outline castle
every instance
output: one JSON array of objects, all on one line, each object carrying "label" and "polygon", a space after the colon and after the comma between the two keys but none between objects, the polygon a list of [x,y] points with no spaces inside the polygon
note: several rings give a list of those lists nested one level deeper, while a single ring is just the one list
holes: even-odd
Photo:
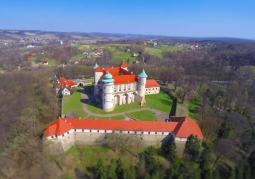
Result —
[{"label": "castle", "polygon": [[[54,121],[47,126],[44,133],[45,139],[45,144],[48,144],[51,153],[62,153],[67,150],[74,145],[93,145],[97,144],[108,137],[113,133],[128,135],[132,137],[139,142],[143,142],[144,146],[159,145],[159,144],[163,145],[164,141],[167,141],[167,138],[172,137],[176,143],[183,147],[179,150],[182,151],[187,140],[188,137],[192,134],[202,141],[203,136],[198,124],[188,117],[172,117],[169,121],[164,122],[154,121],[144,121],[122,120],[96,120],[88,119],[66,118],[60,118]],[[182,152],[178,153],[182,156]]]},{"label": "castle", "polygon": [[129,104],[135,102],[137,102],[142,105],[146,102],[145,95],[151,94],[155,94],[159,93],[160,89],[160,85],[153,79],[147,79],[147,76],[144,70],[137,76],[132,72],[128,71],[126,64],[122,61],[118,66],[119,67],[103,68],[99,67],[97,64],[93,67],[94,71],[94,86],[93,90],[94,94],[97,97],[97,101],[101,104],[103,111],[109,112],[113,110],[116,105]]}]

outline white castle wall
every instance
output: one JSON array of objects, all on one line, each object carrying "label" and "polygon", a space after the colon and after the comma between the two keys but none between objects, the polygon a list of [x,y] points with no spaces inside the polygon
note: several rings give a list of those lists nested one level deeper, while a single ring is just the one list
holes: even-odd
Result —
[{"label": "white castle wall", "polygon": [[153,87],[149,88],[146,88],[145,91],[145,95],[154,94],[158,94],[160,91],[160,87]]},{"label": "white castle wall", "polygon": [[[78,129],[73,129],[60,136],[54,136],[46,137],[45,142],[49,144],[50,152],[53,153],[62,153],[64,152],[74,145],[94,145],[98,144],[98,141],[105,137],[114,132],[111,130],[104,130]],[[116,133],[121,133],[125,135],[132,135],[132,136],[137,138],[138,139],[142,142],[144,146],[150,146],[154,145],[161,146],[161,143],[163,139],[169,135],[169,132],[159,132],[139,131],[113,131]],[[186,140],[183,138],[181,141],[185,142]],[[177,136],[176,140],[180,140],[179,139]]]}]

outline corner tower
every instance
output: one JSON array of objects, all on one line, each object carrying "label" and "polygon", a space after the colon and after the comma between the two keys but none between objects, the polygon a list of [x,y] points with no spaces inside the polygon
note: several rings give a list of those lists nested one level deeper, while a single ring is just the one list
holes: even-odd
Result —
[{"label": "corner tower", "polygon": [[138,82],[138,94],[140,97],[144,97],[145,95],[145,87],[147,78],[147,74],[145,72],[143,68],[142,72],[137,76],[139,77]]},{"label": "corner tower", "polygon": [[103,72],[101,68],[97,65],[97,62],[93,68],[94,70],[94,95],[97,95],[100,88],[100,84],[98,83],[100,79],[103,74]]},{"label": "corner tower", "polygon": [[102,89],[103,87],[102,102],[102,109],[107,112],[109,112],[113,110],[114,106],[114,100],[113,102],[114,96],[114,83],[113,83],[114,81],[111,74],[107,72],[105,75],[103,81],[102,79],[103,84]]}]

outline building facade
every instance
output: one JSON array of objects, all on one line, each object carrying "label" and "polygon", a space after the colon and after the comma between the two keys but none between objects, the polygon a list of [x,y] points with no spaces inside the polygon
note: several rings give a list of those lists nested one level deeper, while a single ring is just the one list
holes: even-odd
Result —
[{"label": "building facade", "polygon": [[160,85],[153,79],[147,79],[147,76],[144,70],[137,76],[131,72],[127,70],[127,65],[123,62],[121,62],[118,67],[104,68],[99,67],[97,64],[94,67],[94,83],[93,94],[97,97],[97,101],[101,104],[103,110],[109,112],[113,110],[116,105],[129,104],[135,102],[137,102],[142,105],[146,103],[145,96],[146,95],[159,93],[160,89]]},{"label": "building facade", "polygon": [[124,135],[128,135],[135,138],[137,141],[142,142],[144,146],[161,145],[162,147],[164,140],[170,137],[173,137],[175,142],[181,143],[184,146],[188,137],[192,134],[202,141],[203,136],[198,124],[191,119],[187,117],[172,117],[170,121],[164,122],[148,121],[114,120],[96,120],[88,119],[66,118],[60,118],[54,121],[47,126],[44,133],[45,139],[45,143],[49,148],[51,153],[62,153],[64,152],[74,145],[93,145],[97,144],[102,140],[106,138],[113,133],[120,133]]}]

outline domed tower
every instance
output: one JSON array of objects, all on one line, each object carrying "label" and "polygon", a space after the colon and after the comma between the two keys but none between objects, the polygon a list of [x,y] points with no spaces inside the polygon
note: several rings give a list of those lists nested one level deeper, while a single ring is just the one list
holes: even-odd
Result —
[{"label": "domed tower", "polygon": [[113,102],[114,97],[113,92],[114,94],[114,83],[113,83],[114,81],[111,74],[107,72],[105,75],[103,81],[102,79],[103,84],[102,89],[103,87],[102,102],[102,109],[107,112],[109,112],[113,110],[114,106],[114,100]]},{"label": "domed tower", "polygon": [[98,84],[98,83],[100,79],[103,74],[103,70],[97,65],[97,62],[93,68],[94,70],[94,95],[97,95],[99,90],[100,90],[100,84]]},{"label": "domed tower", "polygon": [[139,77],[138,82],[138,94],[140,97],[144,97],[145,95],[145,87],[147,78],[147,74],[145,72],[143,68],[142,72],[137,76]]}]

